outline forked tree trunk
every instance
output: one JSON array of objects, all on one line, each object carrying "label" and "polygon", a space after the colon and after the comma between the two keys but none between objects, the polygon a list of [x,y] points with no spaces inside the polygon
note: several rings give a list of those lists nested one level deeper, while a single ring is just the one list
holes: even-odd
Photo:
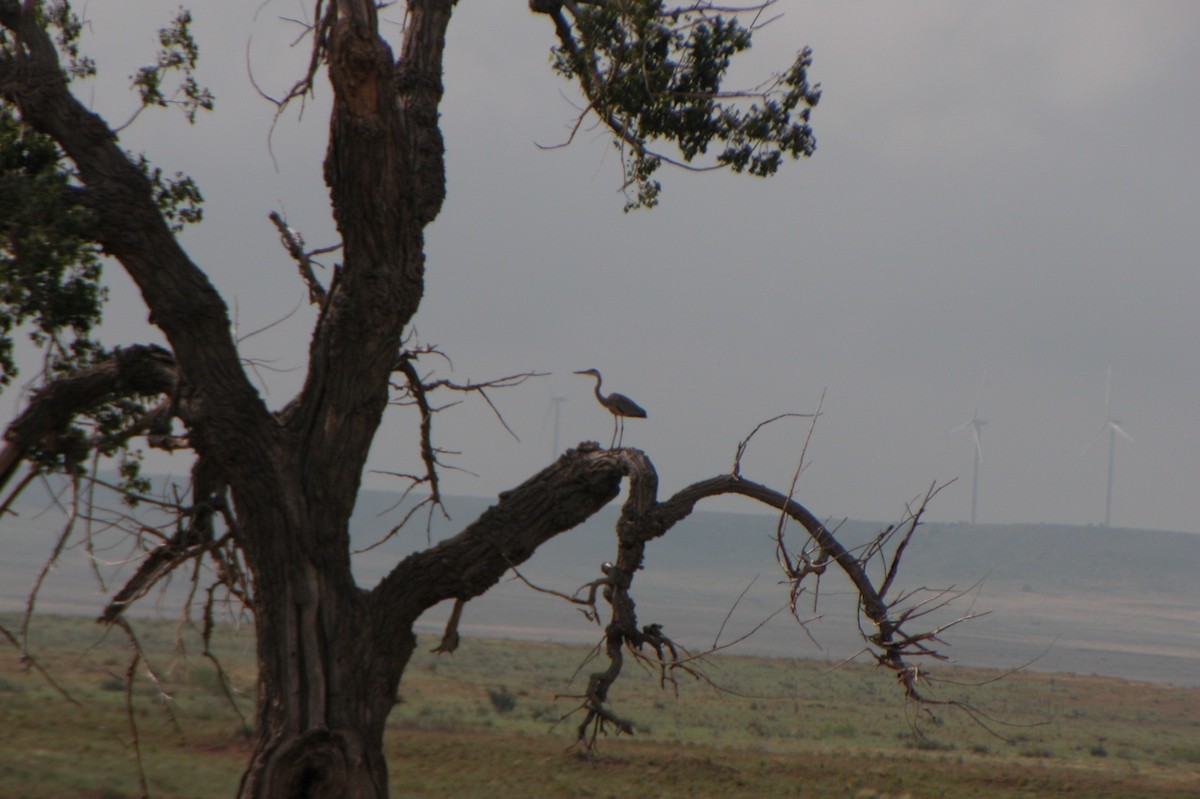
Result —
[{"label": "forked tree trunk", "polygon": [[422,610],[447,596],[442,592],[414,598],[402,576],[388,605],[354,585],[350,568],[348,526],[366,457],[388,401],[389,380],[397,362],[402,332],[423,298],[424,229],[439,213],[445,190],[442,141],[436,111],[442,95],[442,56],[453,0],[423,0],[410,4],[399,60],[378,32],[377,6],[368,0],[331,0],[317,37],[324,40],[334,103],[324,172],[343,245],[341,271],[329,288],[311,344],[308,377],[287,427],[295,435],[288,453],[295,465],[278,484],[293,512],[280,530],[254,530],[248,536],[254,580],[260,674],[255,753],[241,785],[241,799],[340,797],[375,799],[387,796],[387,772],[382,750],[385,722],[415,643],[411,627]]}]

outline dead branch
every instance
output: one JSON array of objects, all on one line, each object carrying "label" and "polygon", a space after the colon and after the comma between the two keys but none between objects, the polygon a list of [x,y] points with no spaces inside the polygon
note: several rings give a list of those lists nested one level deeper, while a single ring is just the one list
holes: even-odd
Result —
[{"label": "dead branch", "polygon": [[427,400],[427,388],[417,372],[411,356],[406,352],[398,359],[397,370],[404,374],[407,380],[407,392],[417,406],[421,415],[420,434],[420,447],[422,460],[425,465],[425,480],[430,484],[431,500],[438,507],[442,504],[439,485],[436,454],[432,442],[432,418],[434,411]]},{"label": "dead branch", "polygon": [[881,597],[886,595],[896,576],[901,559],[917,528],[921,523],[921,519],[933,498],[947,485],[938,485],[934,483],[929,488],[914,511],[910,508],[906,508],[907,517],[902,524],[906,529],[899,543],[896,547],[887,568],[885,579],[879,591]]},{"label": "dead branch", "polygon": [[[589,582],[579,587],[572,596],[555,590],[536,585],[529,580],[514,566],[512,571],[516,578],[532,590],[559,598],[575,606],[589,622],[600,624],[600,619],[596,604],[597,594],[602,587],[609,584],[608,578],[604,577]],[[602,564],[602,571],[611,567],[611,563]],[[587,590],[586,598],[579,595]]]},{"label": "dead branch", "polygon": [[448,379],[428,380],[417,371],[415,362],[421,355],[434,355],[445,358],[444,354],[431,345],[426,345],[404,350],[397,358],[394,370],[405,377],[404,385],[391,384],[400,394],[393,402],[399,405],[415,405],[420,413],[420,451],[425,473],[420,475],[389,472],[410,481],[398,505],[419,485],[428,484],[431,494],[408,510],[401,521],[379,540],[360,552],[377,547],[394,537],[422,507],[428,507],[426,531],[428,537],[433,511],[438,508],[446,519],[450,517],[441,499],[439,468],[456,468],[441,461],[438,454],[454,454],[433,445],[433,415],[458,403],[435,406],[429,400],[430,393],[439,389],[480,394],[506,431],[519,440],[487,393],[489,389],[513,388],[520,385],[530,378],[546,376],[536,372],[522,373],[480,382],[457,383]]},{"label": "dead branch", "polygon": [[[664,502],[656,502],[657,476],[645,455],[633,449],[616,452],[630,481],[629,494],[618,523],[618,561],[605,571],[611,582],[603,592],[613,614],[605,632],[605,649],[609,662],[607,670],[593,674],[581,706],[586,716],[578,730],[582,744],[589,746],[610,727],[627,732],[602,706],[622,667],[621,649],[640,655],[648,645],[655,653],[659,669],[677,670],[683,662],[675,656],[676,647],[657,625],[637,626],[635,606],[630,590],[634,575],[642,566],[645,545],[688,515],[700,499],[721,494],[742,494],[779,509],[784,516],[801,524],[816,552],[792,557],[782,536],[778,539],[781,563],[793,564],[787,577],[792,591],[791,605],[794,609],[798,585],[808,573],[820,575],[830,565],[837,565],[857,590],[860,608],[874,629],[862,632],[877,662],[895,672],[908,697],[921,702],[919,667],[908,664],[906,657],[944,658],[935,647],[942,631],[968,618],[927,631],[911,633],[904,626],[923,614],[921,606],[910,608],[887,602],[868,575],[869,557],[857,556],[847,550],[827,528],[791,497],[731,473],[689,486]],[[926,508],[924,503],[908,515],[914,527]],[[887,567],[893,579],[900,559],[895,553]],[[925,504],[940,490],[936,485],[927,492]],[[906,545],[911,533],[901,542]]]},{"label": "dead branch", "polygon": [[72,501],[68,517],[51,553],[44,563],[26,597],[26,605],[21,624],[20,637],[22,652],[27,649],[29,628],[41,588],[47,576],[57,563],[74,531],[76,522],[79,518],[79,498],[78,493],[79,477],[72,480]]},{"label": "dead branch", "polygon": [[712,646],[713,648],[717,647],[726,626],[743,599],[753,586],[757,580],[758,575],[756,575],[739,594],[722,621],[714,638]]},{"label": "dead branch", "polygon": [[[440,493],[424,497],[406,512],[398,523],[392,526],[388,532],[378,540],[360,549],[353,550],[353,554],[361,554],[378,548],[397,535],[422,508],[428,508],[426,523],[427,543],[431,535],[432,517],[435,509],[441,509],[443,516],[449,520],[449,514],[441,504]],[[419,485],[431,481],[429,475],[421,476],[389,472],[382,473],[404,478],[411,481],[410,485],[404,491],[401,499],[394,505],[382,513],[390,511],[403,502],[414,488]]]},{"label": "dead branch", "polygon": [[0,623],[0,633],[12,646],[18,650],[21,664],[23,668],[33,670],[57,693],[64,699],[82,710],[84,705],[76,699],[60,684],[54,679],[52,674],[44,667],[38,661],[27,648],[23,632],[19,637]]},{"label": "dead branch", "polygon": [[445,388],[449,390],[467,393],[477,393],[483,398],[506,431],[516,440],[520,440],[518,436],[514,433],[487,394],[487,389],[513,388],[522,384],[529,379],[547,376],[549,373],[527,372],[507,376],[491,380],[479,382],[456,383],[447,379],[441,379],[426,383],[422,386],[425,392],[430,392],[439,388]]},{"label": "dead branch", "polygon": [[818,411],[810,414],[804,413],[786,413],[780,414],[757,424],[749,434],[739,442],[736,448],[734,460],[730,472],[735,477],[740,475],[742,458],[751,440],[759,430],[781,419],[788,418],[804,418],[815,419],[820,416],[820,409],[818,405]]},{"label": "dead branch", "polygon": [[141,741],[134,705],[134,687],[137,665],[143,658],[143,653],[139,644],[130,627],[122,620],[120,624],[125,632],[133,650],[133,654],[124,675],[125,690],[124,695],[124,702],[127,723],[129,728],[141,793],[142,797],[150,797],[148,781],[143,760]]},{"label": "dead branch", "polygon": [[327,292],[317,279],[313,267],[322,265],[313,260],[314,255],[335,251],[338,247],[329,247],[306,251],[302,235],[288,225],[278,212],[272,211],[269,215],[270,220],[280,233],[281,242],[291,258],[296,261],[300,274],[308,289],[310,303],[319,306],[324,304]]},{"label": "dead branch", "polygon": [[[192,488],[193,504],[189,507],[177,507],[176,530],[170,537],[152,550],[113,598],[97,621],[103,624],[113,624],[120,618],[126,607],[148,593],[154,587],[188,561],[194,559],[198,561],[224,543],[226,538],[216,539],[215,520],[220,517],[228,524],[234,520],[226,498],[227,487],[218,472],[206,458],[198,458],[192,468]],[[232,575],[218,569],[218,583]]]}]

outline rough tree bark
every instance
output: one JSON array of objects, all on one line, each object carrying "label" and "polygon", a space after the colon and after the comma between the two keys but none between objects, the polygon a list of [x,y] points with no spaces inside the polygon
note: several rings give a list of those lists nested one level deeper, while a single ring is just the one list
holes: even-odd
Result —
[{"label": "rough tree bark", "polygon": [[[623,724],[604,704],[624,648],[671,646],[655,627],[639,628],[629,590],[646,542],[666,532],[706,496],[738,492],[775,507],[800,522],[815,539],[823,558],[842,567],[859,590],[866,612],[897,659],[908,644],[888,619],[889,608],[862,568],[811,514],[788,497],[732,474],[697,484],[660,504],[654,467],[641,451],[580,446],[513,490],[459,535],[405,559],[371,592],[357,587],[350,570],[349,522],[372,441],[389,400],[389,382],[402,367],[402,334],[423,299],[424,229],[437,216],[445,193],[442,139],[438,124],[443,53],[453,0],[409,0],[401,51],[397,56],[380,35],[375,0],[330,0],[316,3],[316,55],[328,68],[334,99],[325,172],[344,257],[331,284],[313,296],[321,304],[302,392],[280,412],[269,411],[240,363],[225,304],[203,272],[181,248],[155,203],[151,183],[120,147],[111,127],[72,96],[38,3],[0,0],[0,25],[10,42],[0,54],[0,99],[18,109],[24,123],[54,139],[78,172],[74,201],[94,212],[96,241],[132,276],[171,350],[129,349],[91,374],[74,376],[35,396],[27,413],[8,427],[0,457],[0,489],[33,446],[52,447],[55,433],[75,412],[128,392],[164,396],[197,459],[193,527],[209,523],[219,503],[250,576],[259,669],[254,751],[240,788],[241,799],[341,797],[377,799],[388,795],[383,728],[415,644],[413,624],[423,611],[449,598],[462,602],[481,595],[547,540],[580,524],[617,496],[623,479],[634,488],[621,516],[618,557],[601,586],[614,611],[606,635],[611,667],[591,678],[581,730]],[[552,15],[561,38],[566,27],[560,3],[534,3],[534,10]],[[131,585],[104,614],[110,622],[144,585]],[[197,534],[171,543],[181,551],[212,540]]]}]

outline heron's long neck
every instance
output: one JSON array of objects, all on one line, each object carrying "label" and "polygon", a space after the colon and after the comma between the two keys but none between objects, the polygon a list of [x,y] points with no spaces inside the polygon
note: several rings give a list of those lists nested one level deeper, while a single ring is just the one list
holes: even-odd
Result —
[{"label": "heron's long neck", "polygon": [[594,391],[596,396],[598,400],[602,403],[604,402],[605,398],[601,391],[602,378],[599,374],[594,375],[597,382]]}]

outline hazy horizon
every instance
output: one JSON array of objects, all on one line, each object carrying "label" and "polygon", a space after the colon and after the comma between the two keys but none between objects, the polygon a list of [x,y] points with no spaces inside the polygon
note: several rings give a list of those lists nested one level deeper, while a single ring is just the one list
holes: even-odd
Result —
[{"label": "hazy horizon", "polygon": [[[1200,630],[1194,622],[1200,587],[1193,576],[1200,565],[1200,538],[1186,533],[1049,525],[980,525],[932,523],[919,530],[902,563],[897,589],[967,590],[964,596],[927,621],[930,625],[981,611],[988,615],[948,631],[944,651],[960,664],[1008,669],[1033,661],[1035,670],[1107,674],[1127,678],[1194,684],[1200,679]],[[670,634],[693,650],[709,647],[722,629],[725,643],[747,633],[787,602],[774,550],[775,519],[759,514],[700,510],[648,547],[645,569],[637,574],[633,592],[643,623],[664,623]],[[468,634],[593,643],[602,630],[583,620],[575,606],[533,590],[510,576],[467,606],[461,630]],[[820,607],[803,606],[815,618],[806,633],[785,613],[735,650],[736,654],[840,660],[861,650],[852,591],[832,572],[822,579]],[[38,601],[38,612],[97,615],[140,559],[131,538],[101,531],[93,549],[96,565],[109,579],[101,590],[79,533],[49,577]],[[600,575],[600,564],[614,557],[618,507],[613,503],[580,527],[548,542],[520,570],[532,583],[568,594]],[[20,517],[7,517],[0,526],[0,612],[21,612],[32,582],[56,543],[62,522],[38,513],[32,493],[22,504]],[[356,581],[368,590],[410,552],[427,547],[425,527],[418,521],[381,545],[352,557]],[[356,552],[377,542],[403,511],[380,514],[392,504],[393,496],[368,492],[352,524]],[[453,520],[434,517],[433,541],[454,533],[484,510],[488,499],[447,497]],[[167,595],[151,594],[136,607],[136,615],[176,617],[187,579],[175,581]],[[879,529],[875,523],[849,521],[837,533],[848,547],[858,546]],[[444,603],[422,617],[420,630],[436,637],[450,608]]]}]

